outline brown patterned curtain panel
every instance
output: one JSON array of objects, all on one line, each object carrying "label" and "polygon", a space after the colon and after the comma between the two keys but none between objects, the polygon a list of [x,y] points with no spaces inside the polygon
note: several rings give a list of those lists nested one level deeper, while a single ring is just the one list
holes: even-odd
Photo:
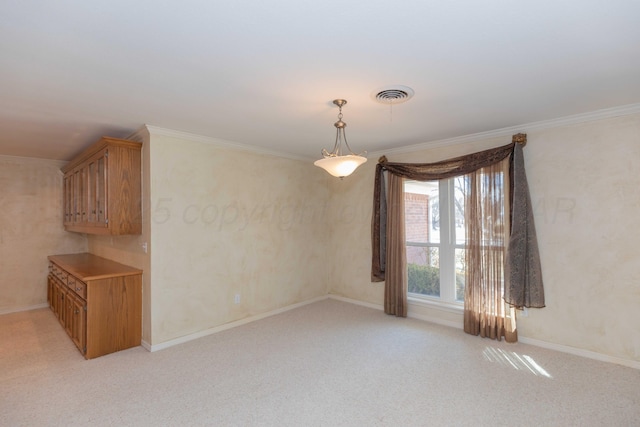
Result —
[{"label": "brown patterned curtain panel", "polygon": [[[388,162],[385,157],[381,158],[376,168],[374,188],[374,201],[372,223],[372,282],[401,280],[403,272],[393,270],[397,268],[404,270],[405,260],[393,253],[393,266],[387,256],[389,250],[395,250],[388,240],[390,223],[394,223],[396,228],[394,232],[397,236],[397,218],[388,218],[389,212],[393,207],[397,208],[402,199],[397,197],[397,191],[402,189],[402,181],[406,179],[421,181],[440,180],[470,174],[508,159],[509,167],[508,179],[510,219],[510,231],[504,269],[504,301],[512,307],[544,307],[544,295],[540,262],[532,208],[524,169],[523,144],[515,142],[517,135],[511,144],[439,162],[418,164]],[[385,312],[406,317],[406,291],[401,288],[397,291],[391,292],[385,291],[386,298],[392,295],[395,301],[385,302]],[[402,180],[390,180],[388,186],[385,181],[385,172]],[[394,195],[394,200],[386,200],[390,195]]]}]

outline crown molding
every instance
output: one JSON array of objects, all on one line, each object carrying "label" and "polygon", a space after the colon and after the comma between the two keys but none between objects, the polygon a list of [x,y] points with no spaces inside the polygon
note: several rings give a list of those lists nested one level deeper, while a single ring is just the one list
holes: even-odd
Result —
[{"label": "crown molding", "polygon": [[219,147],[255,153],[258,154],[290,159],[295,160],[308,161],[308,158],[278,151],[265,149],[253,146],[234,142],[217,138],[210,137],[177,130],[168,129],[146,124],[143,128],[134,133],[135,136],[140,135],[142,130],[146,129],[151,136],[163,136],[214,145]]},{"label": "crown molding", "polygon": [[142,126],[126,137],[125,139],[133,141],[142,142],[144,142],[149,136],[149,132],[146,125],[142,125]]},{"label": "crown molding", "polygon": [[383,154],[395,154],[408,153],[428,149],[468,143],[480,140],[506,136],[511,136],[516,133],[525,133],[533,131],[549,129],[589,122],[599,120],[635,114],[640,113],[640,103],[626,105],[553,119],[508,127],[494,130],[434,141],[407,146],[373,152],[369,153],[370,157],[375,158]]},{"label": "crown molding", "polygon": [[69,162],[66,160],[55,159],[51,159],[36,157],[30,157],[20,156],[6,155],[0,154],[0,159],[8,161],[17,161],[23,163],[44,164],[42,163],[53,165],[58,168],[61,168]]},{"label": "crown molding", "polygon": [[[499,137],[511,136],[516,133],[524,133],[567,126],[599,120],[635,114],[640,113],[640,103],[636,103],[574,115],[559,118],[519,125],[483,132],[389,149],[369,152],[367,158],[375,158],[384,154],[388,155],[414,152],[423,150],[469,143],[481,140]],[[145,134],[163,136],[210,144],[221,147],[277,157],[308,162],[311,158],[258,147],[221,139],[145,124],[126,138],[140,141],[145,138]]]}]

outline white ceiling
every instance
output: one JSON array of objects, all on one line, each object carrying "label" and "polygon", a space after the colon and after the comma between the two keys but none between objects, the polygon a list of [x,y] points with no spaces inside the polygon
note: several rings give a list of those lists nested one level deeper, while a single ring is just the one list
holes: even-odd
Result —
[{"label": "white ceiling", "polygon": [[[640,100],[640,0],[515,1],[511,0],[313,0],[135,0],[81,1],[5,0],[0,5],[0,154],[67,160],[103,135],[126,137],[145,124],[217,138],[303,158],[319,158],[321,148],[332,149],[337,111],[331,100],[343,97],[349,101],[343,110],[349,142],[354,151],[378,151],[636,103]],[[374,102],[371,92],[390,85],[407,85],[415,91],[414,99],[391,107]]]}]

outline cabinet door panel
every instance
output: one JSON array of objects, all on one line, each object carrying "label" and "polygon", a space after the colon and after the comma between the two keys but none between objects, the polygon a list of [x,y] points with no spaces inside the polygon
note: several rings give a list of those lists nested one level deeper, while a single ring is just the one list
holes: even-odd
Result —
[{"label": "cabinet door panel", "polygon": [[86,305],[81,299],[77,299],[75,304],[75,308],[74,315],[76,318],[74,329],[73,339],[77,346],[84,355],[86,352]]},{"label": "cabinet door panel", "polygon": [[79,177],[81,184],[81,189],[79,197],[80,199],[80,223],[83,224],[87,223],[88,219],[88,213],[87,209],[88,201],[87,186],[88,172],[86,167],[81,167],[79,170]]},{"label": "cabinet door panel", "polygon": [[72,333],[73,329],[74,315],[73,316],[74,308],[74,298],[72,292],[67,292],[65,296],[64,305],[64,326],[67,333],[70,337],[73,337]]},{"label": "cabinet door panel", "polygon": [[97,222],[96,199],[96,185],[95,181],[96,173],[96,165],[95,161],[90,160],[87,165],[86,169],[87,173],[87,189],[86,193],[87,197],[87,222],[90,224],[94,224]]},{"label": "cabinet door panel", "polygon": [[69,315],[67,323],[67,331],[74,343],[83,354],[86,352],[86,319],[85,302],[76,296],[69,293],[67,304],[69,308]]},{"label": "cabinet door panel", "polygon": [[73,178],[73,174],[68,173],[63,176],[63,219],[64,225],[70,224],[72,220],[72,212]]},{"label": "cabinet door panel", "polygon": [[141,169],[141,143],[132,141],[103,137],[96,144],[74,159],[61,170],[65,173],[64,196],[65,215],[64,220],[65,230],[91,234],[111,235],[142,234]]},{"label": "cabinet door panel", "polygon": [[54,284],[56,297],[56,301],[55,312],[57,316],[59,321],[64,328],[65,325],[65,307],[66,293],[67,293],[66,289],[66,285],[62,284],[59,280],[55,279]]},{"label": "cabinet door panel", "polygon": [[97,153],[87,161],[87,187],[85,192],[87,197],[88,225],[99,227],[106,227],[106,209],[107,205],[106,200],[106,186],[107,182],[106,175],[107,168],[105,167],[107,159],[107,150],[105,149]]},{"label": "cabinet door panel", "polygon": [[59,299],[58,294],[58,289],[55,285],[55,279],[53,276],[49,276],[48,279],[48,286],[50,294],[50,298],[49,302],[51,310],[56,314],[57,312],[57,304]]},{"label": "cabinet door panel", "polygon": [[98,153],[89,161],[92,169],[90,177],[91,177],[91,184],[93,207],[93,211],[94,215],[93,222],[97,227],[106,227],[107,210],[107,194],[106,163],[107,159],[106,155],[107,151],[106,149]]},{"label": "cabinet door panel", "polygon": [[53,282],[52,274],[49,274],[47,278],[47,302],[50,308],[52,308],[52,303],[53,285],[52,280]]},{"label": "cabinet door panel", "polygon": [[96,161],[97,165],[96,174],[96,193],[97,219],[97,223],[107,225],[107,210],[108,206],[107,201],[107,185],[108,181],[107,176],[108,171],[107,162],[108,157],[107,154],[108,150],[104,150]]},{"label": "cabinet door panel", "polygon": [[82,222],[83,200],[83,193],[84,189],[82,177],[81,169],[76,169],[73,173],[73,185],[74,189],[73,196],[73,214],[74,212],[73,221],[74,224],[79,224]]}]

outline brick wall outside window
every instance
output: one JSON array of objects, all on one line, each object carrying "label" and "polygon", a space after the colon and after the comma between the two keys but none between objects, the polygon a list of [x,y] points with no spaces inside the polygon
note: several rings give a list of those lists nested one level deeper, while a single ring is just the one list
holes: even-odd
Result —
[{"label": "brick wall outside window", "polygon": [[406,241],[423,242],[428,241],[429,221],[429,211],[428,207],[429,195],[410,193],[405,192],[405,225]]}]

